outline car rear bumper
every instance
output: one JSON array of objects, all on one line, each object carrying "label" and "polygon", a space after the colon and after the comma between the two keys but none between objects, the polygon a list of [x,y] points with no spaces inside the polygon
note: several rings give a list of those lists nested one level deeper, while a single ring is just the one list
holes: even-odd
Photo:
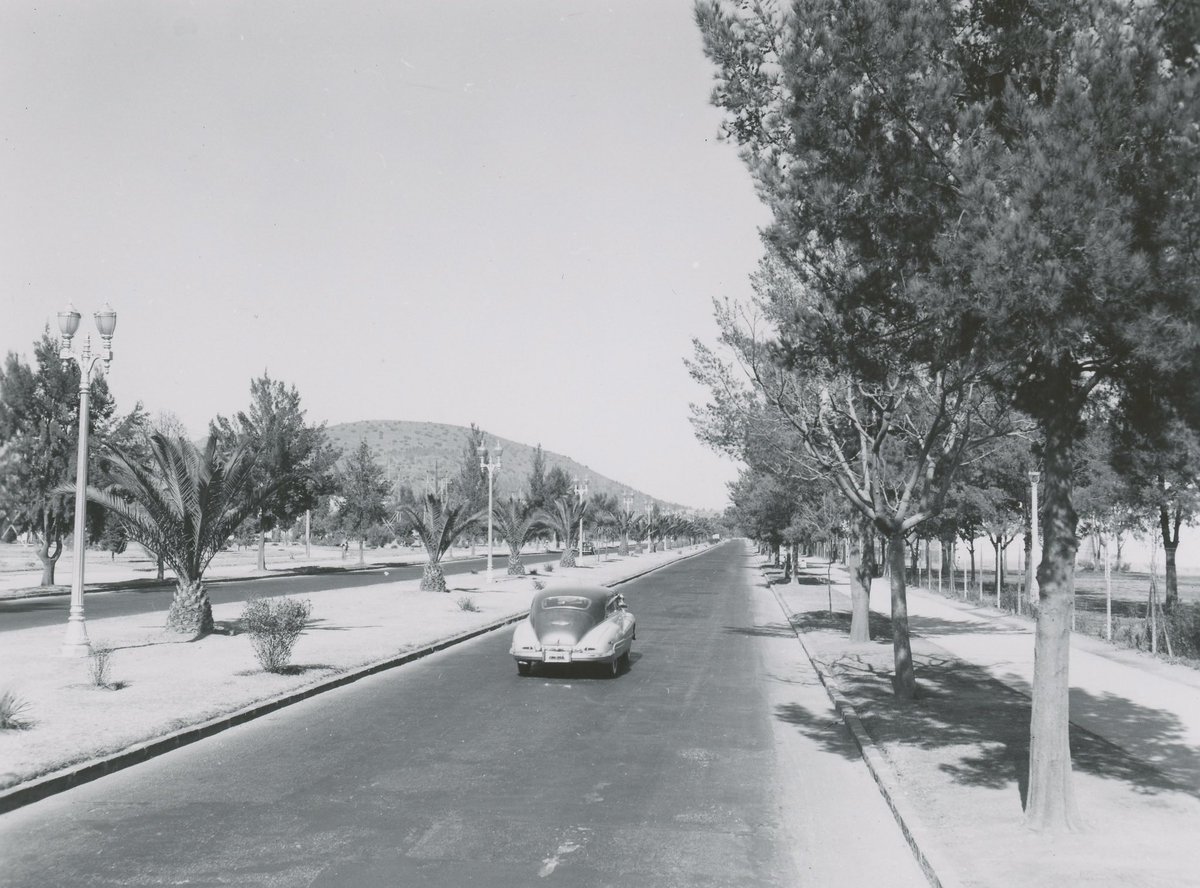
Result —
[{"label": "car rear bumper", "polygon": [[546,663],[608,662],[620,656],[620,650],[586,651],[570,649],[552,649],[548,652],[544,649],[540,651],[520,651],[510,650],[510,655],[519,662]]}]

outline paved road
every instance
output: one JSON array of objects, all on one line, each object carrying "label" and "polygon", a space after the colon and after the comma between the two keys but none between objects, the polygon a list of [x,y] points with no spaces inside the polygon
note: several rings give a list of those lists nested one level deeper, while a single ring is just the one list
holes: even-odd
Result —
[{"label": "paved road", "polygon": [[[320,570],[311,574],[296,574],[240,580],[218,580],[207,583],[212,604],[242,601],[249,596],[301,595],[312,591],[357,587],[421,577],[422,565],[392,567],[375,567],[356,570]],[[174,583],[111,591],[89,591],[85,597],[85,611],[88,619],[156,612],[166,615],[174,592]],[[0,600],[0,632],[12,630],[65,623],[69,606],[69,594]],[[444,562],[446,575],[486,571],[486,556],[476,558]],[[561,554],[531,553],[522,557],[527,566],[560,559]],[[504,572],[507,556],[493,556],[494,570]]]},{"label": "paved road", "polygon": [[808,738],[778,709],[783,701],[812,703],[822,693],[814,677],[797,664],[798,645],[779,627],[780,614],[765,589],[753,584],[746,550],[730,543],[623,587],[640,625],[630,670],[613,680],[567,670],[519,678],[507,652],[508,632],[496,633],[297,705],[191,746],[0,817],[0,884],[14,888],[170,884],[354,888],[365,886],[674,886],[921,885],[915,866],[861,764]]}]

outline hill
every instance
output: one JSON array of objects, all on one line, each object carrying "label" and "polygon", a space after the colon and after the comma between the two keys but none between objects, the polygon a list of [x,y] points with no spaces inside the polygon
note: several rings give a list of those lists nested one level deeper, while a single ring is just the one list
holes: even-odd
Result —
[{"label": "hill", "polygon": [[[346,454],[359,446],[360,441],[366,440],[379,463],[385,467],[391,480],[407,484],[418,494],[432,488],[435,475],[444,483],[459,472],[469,432],[468,427],[437,423],[393,420],[389,421],[361,421],[327,426],[326,431],[330,440]],[[627,493],[632,496],[634,510],[643,510],[648,499],[666,510],[685,509],[681,505],[664,501],[607,477],[563,455],[543,449],[547,472],[557,464],[571,477],[588,478],[590,492],[615,495],[619,504]],[[503,448],[501,467],[496,473],[495,490],[497,498],[523,494],[526,489],[535,451],[534,446],[493,435],[484,429],[486,441],[496,440]]]}]

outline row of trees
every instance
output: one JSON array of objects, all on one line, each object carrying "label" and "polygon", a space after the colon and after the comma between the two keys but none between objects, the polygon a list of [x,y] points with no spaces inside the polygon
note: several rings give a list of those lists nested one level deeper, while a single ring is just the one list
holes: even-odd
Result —
[{"label": "row of trees", "polygon": [[[700,437],[753,467],[734,494],[788,512],[782,535],[812,532],[804,523],[848,528],[854,584],[853,631],[863,636],[876,534],[887,540],[897,695],[910,700],[918,691],[908,639],[904,568],[907,539],[975,526],[1003,540],[1023,499],[1011,483],[1024,467],[1039,469],[1044,547],[1040,564],[1027,820],[1033,828],[1077,827],[1068,742],[1068,651],[1075,557],[1085,496],[1078,468],[1091,447],[1108,446],[1115,477],[1156,502],[1166,545],[1175,545],[1195,489],[1194,444],[1200,405],[1192,377],[1200,362],[1195,318],[1200,317],[1200,16],[1194,4],[1100,0],[1084,4],[975,0],[803,0],[794,4],[700,0],[696,12],[707,54],[718,70],[714,98],[774,220],[762,233],[767,248],[748,305],[719,304],[720,347],[697,346],[691,370],[713,393],[696,415]],[[1111,528],[1121,519],[1107,494],[1082,527]],[[806,497],[800,520],[785,504]]]},{"label": "row of trees", "polygon": [[[180,423],[168,415],[153,422],[139,406],[120,416],[103,376],[92,382],[87,540],[119,552],[132,540],[159,557],[160,579],[166,567],[174,572],[178,586],[168,618],[169,627],[198,636],[212,629],[212,615],[202,578],[213,557],[233,539],[256,538],[259,569],[265,569],[265,538],[315,509],[318,533],[358,539],[360,562],[365,541],[373,534],[382,539],[418,537],[430,554],[423,585],[444,590],[440,559],[458,539],[477,540],[486,527],[487,486],[477,456],[484,434],[472,424],[457,474],[442,488],[419,498],[408,487],[391,484],[365,440],[346,458],[329,442],[324,426],[307,423],[298,391],[265,375],[252,381],[250,408],[229,418],[217,416],[202,447],[190,441]],[[77,439],[78,367],[60,362],[57,342],[46,333],[35,345],[33,367],[10,353],[0,374],[0,505],[6,533],[32,533],[43,565],[43,586],[54,583],[54,569],[74,520],[74,465]],[[493,515],[501,538],[511,547],[510,572],[521,572],[520,550],[534,536],[547,533],[562,541],[564,565],[572,562],[581,517],[598,532],[621,535],[624,552],[631,532],[662,541],[669,537],[698,537],[703,531],[697,524],[654,508],[644,518],[619,509],[613,496],[577,502],[572,481],[558,465],[548,469],[539,445],[525,496],[501,504]]]}]

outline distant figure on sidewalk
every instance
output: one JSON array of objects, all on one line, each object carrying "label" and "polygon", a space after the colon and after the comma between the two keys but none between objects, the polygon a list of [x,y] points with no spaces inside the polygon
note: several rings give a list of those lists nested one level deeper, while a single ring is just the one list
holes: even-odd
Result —
[{"label": "distant figure on sidewalk", "polygon": [[341,545],[342,559],[343,561],[346,557],[348,552],[349,544],[348,539],[345,539]]}]

